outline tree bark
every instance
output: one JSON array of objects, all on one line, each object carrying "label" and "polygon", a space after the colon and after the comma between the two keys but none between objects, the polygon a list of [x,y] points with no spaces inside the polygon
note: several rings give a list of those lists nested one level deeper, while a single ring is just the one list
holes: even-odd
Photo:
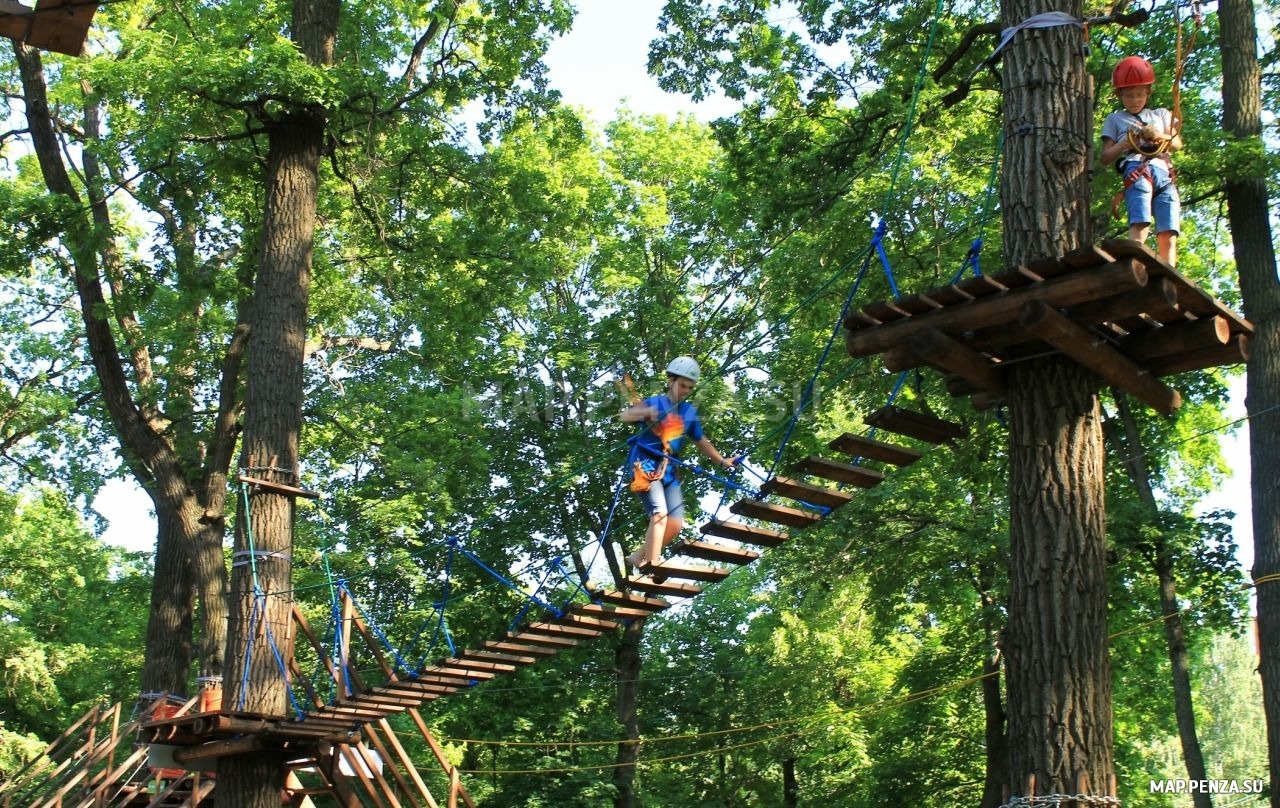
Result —
[{"label": "tree bark", "polygon": [[[299,487],[299,443],[302,419],[303,368],[312,253],[318,194],[318,171],[324,135],[324,116],[300,112],[270,126],[264,223],[251,320],[241,470],[246,476],[269,484],[251,487],[247,506],[237,510],[231,585],[231,606],[227,656],[230,670],[244,674],[224,683],[224,704],[235,709],[276,716],[287,714],[286,674],[277,659],[292,659],[291,609],[294,496],[270,485]],[[265,769],[255,755],[230,756],[220,766],[220,794],[231,808],[266,808],[278,804],[285,774],[281,766]]]},{"label": "tree bark", "polygon": [[613,778],[616,794],[614,803],[616,808],[631,808],[636,804],[634,784],[639,751],[638,740],[640,736],[637,710],[638,702],[638,688],[642,662],[640,645],[643,634],[644,620],[635,620],[625,625],[615,652],[618,691],[617,702],[617,719],[623,730],[623,741],[618,745]]},{"label": "tree bark", "polygon": [[1011,494],[1011,589],[1006,650],[1011,788],[1014,794],[1031,796],[1026,787],[1033,776],[1036,794],[1077,793],[1084,777],[1091,794],[1103,794],[1112,779],[1111,683],[1106,618],[1105,519],[1100,409],[1089,372],[1074,364],[1054,358],[1025,364],[1013,371],[1010,388]]},{"label": "tree bark", "polygon": [[153,585],[146,634],[146,650],[141,679],[144,706],[152,700],[147,694],[185,695],[190,673],[192,654],[191,642],[194,593],[192,570],[185,552],[179,526],[163,512],[158,512],[157,529],[162,536],[157,542],[155,558],[154,580],[165,585]]},{"label": "tree bark", "polygon": [[[1269,218],[1270,211],[1266,178],[1256,164],[1227,179],[1225,189],[1229,221],[1245,315],[1256,327],[1247,372],[1246,404],[1249,417],[1254,565],[1252,573],[1256,586],[1258,639],[1270,768],[1270,805],[1280,808],[1280,477],[1274,470],[1280,467],[1280,286]],[[1229,136],[1262,155],[1261,74],[1258,60],[1255,12],[1253,0],[1223,0],[1219,4],[1223,74],[1223,125]]]},{"label": "tree bark", "polygon": [[[1009,370],[1011,466],[1011,581],[1006,655],[1010,791],[1015,795],[1062,793],[1108,794],[1113,776],[1111,689],[1106,620],[1105,517],[1100,410],[1095,377],[1068,359],[1058,356],[1025,362]],[[1002,87],[1006,151],[1001,187],[1006,265],[1062,255],[1090,241],[1088,163],[1092,134],[1092,104],[1085,67],[1083,31],[1076,24],[1018,30],[1006,48]],[[1046,11],[1060,11],[1077,20],[1083,16],[1082,3],[1001,0],[1001,22],[1011,29]]]},{"label": "tree bark", "polygon": [[996,573],[993,564],[983,564],[979,570],[979,594],[981,599],[983,629],[990,650],[983,661],[982,691],[984,714],[984,735],[986,754],[984,785],[980,808],[997,808],[1003,801],[1003,792],[1008,780],[1008,737],[1006,731],[1007,719],[1000,676],[1003,658],[1001,647],[1000,632],[1004,619],[993,593]]}]

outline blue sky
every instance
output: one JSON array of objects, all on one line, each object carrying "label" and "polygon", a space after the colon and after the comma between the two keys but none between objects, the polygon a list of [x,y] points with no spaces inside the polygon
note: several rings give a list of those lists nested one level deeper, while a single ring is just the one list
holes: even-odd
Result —
[{"label": "blue sky", "polygon": [[632,111],[653,114],[691,113],[701,120],[707,121],[733,113],[737,107],[721,96],[695,105],[687,97],[665,93],[646,72],[649,43],[656,35],[664,0],[577,0],[578,13],[571,33],[553,44],[546,58],[553,86],[562,92],[566,104],[587,109],[601,124],[610,120],[623,100]]}]

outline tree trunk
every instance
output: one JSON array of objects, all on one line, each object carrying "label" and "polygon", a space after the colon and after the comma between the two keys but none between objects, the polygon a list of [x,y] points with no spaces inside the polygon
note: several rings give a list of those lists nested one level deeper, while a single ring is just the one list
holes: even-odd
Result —
[{"label": "tree trunk", "polygon": [[[1203,754],[1196,729],[1189,663],[1181,614],[1176,595],[1176,586],[1169,552],[1164,540],[1160,538],[1154,565],[1160,588],[1161,611],[1168,654],[1170,661],[1176,720],[1188,778],[1193,781],[1206,781],[1207,777]],[[1210,794],[1197,791],[1192,796],[1194,808],[1213,808]]]},{"label": "tree trunk", "polygon": [[639,751],[638,740],[640,736],[637,710],[638,702],[638,688],[642,662],[640,646],[643,635],[644,620],[635,620],[625,625],[615,653],[618,689],[617,704],[617,718],[624,731],[623,741],[619,744],[615,762],[613,780],[616,791],[615,808],[631,808],[636,804],[634,784]]},{"label": "tree trunk", "polygon": [[990,650],[983,661],[982,691],[984,714],[984,735],[986,754],[984,785],[980,808],[997,808],[1003,801],[1003,792],[1008,780],[1008,738],[1006,730],[1007,719],[1002,693],[1001,673],[1003,656],[1000,645],[1000,629],[1004,619],[993,592],[995,583],[995,570],[993,564],[983,564],[979,570],[979,593],[982,605],[982,620],[984,632]]},{"label": "tree trunk", "polygon": [[[1111,690],[1106,621],[1105,516],[1100,412],[1096,378],[1066,358],[1057,356],[1016,365],[1009,372],[1011,467],[1011,580],[1006,656],[1011,793],[1018,795],[1062,793],[1108,794],[1113,776]],[[1084,60],[1085,36],[1076,24],[1018,30],[1006,48],[1002,86],[1006,152],[1001,186],[1006,265],[1063,254],[1090,241],[1088,163],[1092,134],[1092,106]],[[1027,0],[1001,0],[1002,25],[1011,29],[1046,11],[1062,11],[1075,20],[1084,16],[1081,2],[1032,3]]]},{"label": "tree trunk", "polygon": [[1105,518],[1100,410],[1092,376],[1085,369],[1057,357],[1019,365],[1011,374],[1010,394],[1011,492],[1011,589],[1006,650],[1011,788],[1014,794],[1031,796],[1028,784],[1033,776],[1035,793],[1106,793],[1112,778],[1111,676],[1109,667],[1106,613]]},{"label": "tree trunk", "polygon": [[799,787],[796,769],[796,759],[787,757],[783,762],[783,808],[797,808],[799,804]]},{"label": "tree trunk", "polygon": [[[1280,477],[1274,470],[1280,467],[1280,287],[1269,219],[1269,200],[1265,177],[1257,165],[1250,165],[1238,175],[1228,176],[1226,186],[1227,209],[1245,314],[1255,327],[1248,366],[1246,402],[1249,420],[1254,558],[1253,576],[1256,588],[1258,641],[1270,764],[1270,805],[1280,808]],[[1261,76],[1257,53],[1257,33],[1253,0],[1223,0],[1219,4],[1223,74],[1224,129],[1236,139],[1251,146],[1257,155],[1263,154],[1261,110]]]},{"label": "tree trunk", "polygon": [[[312,252],[318,192],[318,170],[324,135],[323,115],[299,113],[269,126],[270,144],[267,163],[267,193],[248,356],[242,472],[249,477],[279,486],[299,487],[299,442],[302,418],[303,369]],[[229,669],[244,674],[224,683],[224,703],[235,709],[282,717],[287,711],[286,674],[277,659],[292,660],[292,562],[295,497],[286,491],[267,485],[253,487],[246,508],[238,509],[232,569],[230,622],[227,657]],[[265,808],[278,804],[285,773],[278,765],[268,774],[253,755],[229,758],[233,765],[221,765],[219,790],[231,808]]]},{"label": "tree trunk", "polygon": [[148,704],[147,693],[185,695],[190,676],[192,653],[191,642],[194,592],[192,573],[179,527],[164,511],[158,511],[157,527],[160,537],[156,547],[154,581],[164,585],[152,585],[150,608],[146,632],[146,651],[141,678],[141,689]]}]

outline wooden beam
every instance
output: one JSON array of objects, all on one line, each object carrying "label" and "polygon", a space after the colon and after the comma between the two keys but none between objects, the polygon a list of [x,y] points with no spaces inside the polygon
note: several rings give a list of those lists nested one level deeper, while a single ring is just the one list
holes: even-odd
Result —
[{"label": "wooden beam", "polygon": [[1100,299],[1067,308],[1065,313],[1075,322],[1088,325],[1132,317],[1140,313],[1146,313],[1162,323],[1185,319],[1186,314],[1177,308],[1177,291],[1174,283],[1167,278],[1152,278],[1145,287],[1128,290]]},{"label": "wooden beam", "polygon": [[1049,344],[1081,365],[1091,370],[1111,385],[1124,390],[1163,414],[1170,414],[1181,406],[1181,395],[1161,382],[1110,346],[1101,343],[1086,330],[1042,301],[1032,301],[1025,304],[1019,316],[1019,322]]},{"label": "wooden beam", "polygon": [[742,499],[729,506],[732,513],[799,529],[807,528],[814,525],[821,521],[821,516],[810,512],[786,506],[775,505],[752,499]]},{"label": "wooden beam", "polygon": [[321,495],[317,492],[312,491],[293,486],[244,475],[237,475],[237,481],[274,493],[290,496],[299,496],[310,499],[318,499]]},{"label": "wooden beam", "polygon": [[753,562],[759,558],[760,554],[756,552],[740,548],[687,539],[674,546],[673,551],[682,555],[712,562],[745,565]]},{"label": "wooden beam", "polygon": [[1097,270],[1067,275],[1009,293],[980,298],[933,312],[851,332],[846,336],[846,346],[850,355],[857,357],[878,354],[913,337],[918,332],[930,328],[946,333],[970,331],[1016,320],[1019,309],[1029,301],[1041,301],[1057,307],[1076,305],[1113,294],[1119,289],[1130,289],[1147,285],[1147,271],[1136,261],[1126,260],[1103,266]]},{"label": "wooden beam", "polygon": [[231,755],[257,751],[263,748],[261,736],[255,735],[215,741],[192,747],[173,749],[172,754],[174,760],[181,763],[187,763]]},{"label": "wooden beam", "polygon": [[1168,277],[1177,287],[1179,307],[1201,317],[1217,315],[1225,317],[1230,324],[1232,333],[1252,335],[1254,329],[1251,323],[1238,315],[1173,268],[1163,262],[1146,245],[1136,241],[1124,239],[1104,240],[1099,246],[1105,251],[1120,258],[1135,259],[1145,267],[1150,275]]},{"label": "wooden beam", "polygon": [[98,6],[93,0],[37,0],[35,11],[25,42],[30,46],[72,56],[81,55],[90,25]]},{"label": "wooden beam", "polygon": [[843,506],[852,500],[852,495],[846,492],[784,477],[773,477],[760,488],[762,494],[777,495],[816,506],[833,509]]},{"label": "wooden beam", "polygon": [[1250,338],[1243,334],[1236,334],[1226,345],[1216,348],[1205,348],[1171,356],[1157,358],[1150,361],[1148,367],[1154,376],[1163,376],[1208,368],[1247,363],[1250,353]]},{"label": "wooden beam", "polygon": [[936,444],[967,437],[968,431],[963,425],[948,421],[929,414],[902,409],[891,405],[887,405],[878,409],[864,418],[865,423],[877,428]]},{"label": "wooden beam", "polygon": [[730,520],[722,520],[713,518],[699,527],[700,532],[707,535],[733,539],[745,543],[768,548],[777,547],[789,540],[789,535],[785,532]]},{"label": "wooden beam", "polygon": [[717,582],[728,577],[731,571],[726,568],[684,564],[674,559],[666,559],[659,564],[649,568],[654,576],[675,579],[709,582]]},{"label": "wooden beam", "polygon": [[924,329],[914,336],[910,343],[911,351],[944,370],[968,379],[980,388],[1002,395],[1006,389],[1002,374],[987,358],[957,341],[934,329]]},{"label": "wooden beam", "polygon": [[1230,341],[1230,325],[1223,317],[1214,316],[1162,327],[1123,338],[1118,343],[1119,350],[1132,359],[1139,362],[1156,358],[1181,354],[1202,349],[1219,349]]}]

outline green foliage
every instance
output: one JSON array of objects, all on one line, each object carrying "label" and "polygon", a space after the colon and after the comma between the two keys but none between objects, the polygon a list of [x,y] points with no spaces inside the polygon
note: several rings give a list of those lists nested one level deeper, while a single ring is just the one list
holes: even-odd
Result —
[{"label": "green foliage", "polygon": [[[315,253],[303,443],[305,486],[326,496],[302,507],[295,554],[297,595],[316,628],[329,625],[332,589],[340,582],[413,667],[446,655],[439,609],[459,648],[495,637],[530,601],[569,597],[575,564],[608,586],[600,541],[630,550],[642,531],[637,507],[615,494],[627,437],[613,380],[626,369],[645,393],[658,392],[667,360],[691,352],[705,367],[695,400],[722,450],[745,449],[760,469],[816,452],[886,401],[901,379],[843,356],[835,323],[851,290],[860,304],[892,294],[869,224],[883,220],[885,259],[903,291],[948,283],[978,240],[999,243],[992,183],[999,164],[998,86],[981,70],[963,104],[942,101],[991,51],[977,44],[938,79],[920,66],[957,47],[971,24],[995,18],[992,3],[946,3],[934,29],[933,4],[833,2],[767,3],[669,2],[649,62],[665,87],[701,98],[717,88],[746,103],[740,114],[711,126],[624,111],[601,132],[553,102],[539,60],[549,40],[571,24],[568,3],[367,3],[344,6],[333,67],[314,67],[288,40],[289,4],[107,4],[99,13],[117,51],[66,65],[52,88],[68,133],[84,87],[107,103],[108,126],[83,144],[131,200],[111,199],[118,264],[109,307],[140,324],[120,345],[155,358],[158,375],[134,391],[196,473],[224,373],[225,350],[255,275],[265,128],[291,114],[324,110],[330,134]],[[790,544],[645,627],[638,789],[644,805],[780,805],[784,764],[796,766],[803,804],[947,806],[970,800],[984,774],[982,668],[997,653],[1007,579],[1007,434],[996,413],[975,413],[946,394],[936,373],[905,378],[896,402],[966,423],[971,438],[933,451]],[[1118,450],[1109,461],[1117,758],[1128,802],[1167,762],[1173,725],[1150,553],[1162,540],[1177,573],[1209,745],[1217,745],[1225,776],[1252,774],[1258,741],[1231,734],[1248,720],[1224,695],[1250,678],[1243,661],[1215,656],[1244,605],[1227,524],[1194,509],[1225,471],[1209,436],[1221,424],[1222,379],[1199,374],[1180,381],[1190,405],[1175,419],[1139,418],[1139,437],[1162,502],[1156,517],[1133,497]],[[66,504],[44,499],[0,512],[4,664],[3,733],[47,737],[87,703],[128,694],[145,606],[136,560],[117,559],[76,531]],[[78,480],[77,495],[111,464],[77,327],[66,319],[66,204],[43,192],[33,160],[16,157],[0,185],[3,364],[0,443],[26,476]],[[481,805],[601,805],[613,800],[617,686],[603,641],[431,705],[430,719]],[[1178,158],[1189,194],[1208,199],[1228,170],[1275,166],[1213,136],[1212,68],[1198,58],[1183,90],[1189,148]],[[1206,205],[1191,215],[1187,272],[1207,285],[1224,282]],[[1117,52],[1158,51],[1160,32],[1103,34],[1091,68],[1101,87]],[[720,491],[693,474],[685,482],[695,519]],[[463,134],[465,110],[485,106],[478,141]],[[1115,178],[1099,171],[1094,192],[1107,199]],[[999,249],[986,249],[981,267],[1000,269]],[[461,555],[469,549],[514,588]],[[835,335],[830,363],[815,366]]]},{"label": "green foliage", "polygon": [[0,616],[6,628],[0,635],[0,717],[8,739],[1,755],[26,757],[33,735],[50,740],[93,704],[127,700],[136,693],[150,577],[141,557],[103,546],[83,528],[74,510],[57,494],[45,492],[27,495],[0,494]]}]

